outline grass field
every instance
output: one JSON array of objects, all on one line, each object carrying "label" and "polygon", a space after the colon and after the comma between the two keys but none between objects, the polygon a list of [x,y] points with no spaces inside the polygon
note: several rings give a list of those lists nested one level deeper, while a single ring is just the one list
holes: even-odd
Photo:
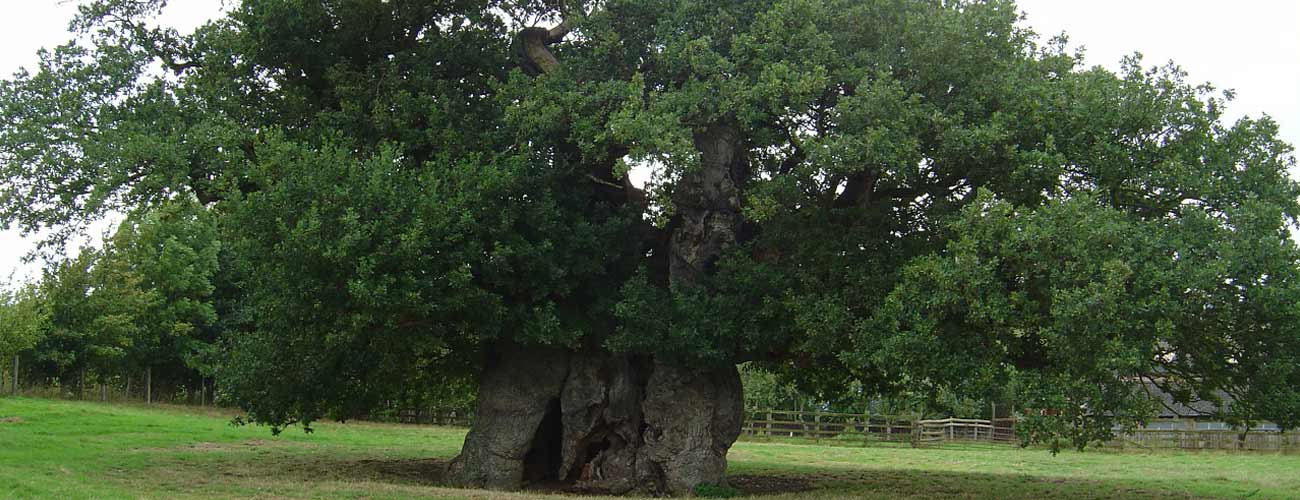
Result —
[{"label": "grass field", "polygon": [[[176,407],[154,407],[10,398],[0,399],[0,498],[539,498],[540,492],[500,493],[439,487],[433,478],[458,450],[465,432],[460,429],[362,423],[319,425],[313,435],[291,429],[276,437],[263,427],[230,425],[231,413]],[[1045,450],[989,445],[959,445],[922,449],[903,447],[833,447],[783,443],[739,442],[730,452],[730,475],[742,491],[772,499],[855,498],[1300,498],[1300,456],[1251,454],[1108,451],[1066,452],[1053,456]]]}]

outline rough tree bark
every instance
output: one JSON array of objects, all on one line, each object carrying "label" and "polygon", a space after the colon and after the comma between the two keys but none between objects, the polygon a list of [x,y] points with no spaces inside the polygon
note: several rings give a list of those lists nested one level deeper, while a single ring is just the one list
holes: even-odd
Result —
[{"label": "rough tree bark", "polygon": [[734,366],[700,369],[653,362],[647,359],[620,355],[575,353],[531,348],[513,348],[502,353],[483,376],[478,397],[476,418],[460,456],[451,463],[448,477],[460,486],[510,490],[530,485],[569,484],[586,490],[620,494],[634,491],[651,495],[690,495],[698,484],[725,484],[726,451],[739,435],[742,406],[740,381]]},{"label": "rough tree bark", "polygon": [[[705,367],[680,365],[648,357],[595,352],[569,352],[531,347],[505,347],[496,352],[480,380],[476,419],[460,454],[450,465],[449,479],[460,486],[499,489],[518,489],[525,485],[550,482],[572,484],[588,490],[620,494],[634,491],[652,495],[691,495],[700,484],[725,485],[726,454],[740,433],[743,403],[740,379],[734,364]],[[723,252],[737,241],[742,221],[740,209],[741,183],[747,166],[740,132],[729,124],[715,124],[694,130],[694,143],[700,154],[700,166],[684,174],[673,191],[676,214],[666,256],[670,284],[680,289],[708,289],[707,279]],[[531,27],[519,35],[520,53],[525,69],[534,74],[555,72],[560,65],[547,48],[573,29],[573,17],[567,16],[564,22],[549,30]]]},{"label": "rough tree bark", "polygon": [[725,249],[735,244],[742,225],[741,204],[741,181],[747,164],[743,155],[743,147],[739,132],[731,125],[715,124],[694,132],[694,144],[700,155],[700,166],[684,174],[675,187],[673,201],[678,215],[670,246],[670,277],[673,285],[683,288],[696,288],[705,286],[705,278],[713,272],[713,268]]}]

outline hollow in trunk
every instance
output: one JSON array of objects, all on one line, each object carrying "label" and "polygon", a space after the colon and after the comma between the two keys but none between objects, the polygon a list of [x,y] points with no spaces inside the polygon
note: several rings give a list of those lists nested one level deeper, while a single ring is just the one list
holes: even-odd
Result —
[{"label": "hollow in trunk", "polygon": [[460,486],[510,490],[527,486],[561,485],[616,494],[635,492],[652,495],[690,495],[699,484],[725,485],[726,454],[740,433],[742,404],[740,381],[734,365],[702,368],[680,366],[640,357],[576,353],[532,348],[508,350],[498,355],[481,379],[476,419],[460,455],[451,464],[449,477]]}]

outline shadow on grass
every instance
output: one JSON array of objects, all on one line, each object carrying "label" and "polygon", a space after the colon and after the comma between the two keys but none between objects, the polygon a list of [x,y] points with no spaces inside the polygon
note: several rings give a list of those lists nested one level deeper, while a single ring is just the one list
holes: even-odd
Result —
[{"label": "shadow on grass", "polygon": [[[253,458],[251,462],[233,461],[220,468],[222,474],[232,478],[271,479],[308,482],[313,481],[369,482],[408,486],[449,487],[445,473],[450,460],[434,458],[427,459],[411,458],[379,458],[349,459],[295,455]],[[776,474],[732,474],[728,479],[732,486],[745,496],[803,492],[815,489],[813,480],[806,477]],[[544,494],[582,495],[594,492],[578,485],[549,483],[527,485],[523,491]]]},{"label": "shadow on grass", "polygon": [[232,462],[222,471],[234,476],[307,482],[326,481],[390,483],[395,485],[414,486],[446,487],[445,473],[449,461],[445,459],[393,458],[372,458],[350,459],[295,454],[287,456],[258,457],[248,462]]},{"label": "shadow on grass", "polygon": [[[1021,474],[935,471],[903,468],[872,468],[869,463],[860,468],[817,467],[793,471],[751,470],[731,475],[729,480],[742,496],[781,499],[824,498],[1004,498],[1016,499],[1059,498],[1201,498],[1221,496],[1243,497],[1253,493],[1243,485],[1215,491],[1194,491],[1174,485],[1137,481],[1108,481]],[[413,496],[443,497],[447,496],[445,472],[448,458],[357,457],[346,450],[317,450],[287,446],[251,446],[234,453],[226,453],[203,460],[189,460],[180,457],[164,466],[172,486],[203,495],[237,491],[250,485],[274,485],[277,496],[315,498],[329,491],[329,484],[345,484],[384,491],[400,489]],[[551,484],[525,488],[523,498],[556,495],[573,498],[589,491]],[[481,496],[474,490],[461,490],[469,496]]]},{"label": "shadow on grass", "polygon": [[[157,469],[166,473],[152,476],[175,485],[203,485],[206,489],[219,488],[221,482],[230,485],[280,483],[307,485],[326,482],[383,484],[392,486],[448,488],[445,473],[450,460],[445,458],[409,458],[387,457],[350,458],[337,455],[338,451],[312,450],[289,443],[275,443],[253,440],[210,447],[204,443],[171,450],[178,455]],[[815,489],[814,480],[803,475],[771,474],[732,474],[728,480],[743,496],[751,496],[805,492]],[[534,495],[553,494],[571,497],[594,493],[577,485],[543,483],[525,486],[524,493]],[[162,450],[143,450],[156,453]]]}]

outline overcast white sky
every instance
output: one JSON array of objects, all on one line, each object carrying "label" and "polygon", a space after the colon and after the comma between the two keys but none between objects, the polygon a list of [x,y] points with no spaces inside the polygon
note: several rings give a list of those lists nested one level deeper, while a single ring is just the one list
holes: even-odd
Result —
[{"label": "overcast white sky", "polygon": [[[1280,125],[1282,136],[1293,145],[1300,144],[1300,0],[1100,0],[1078,1],[1044,0],[1019,0],[1020,8],[1027,13],[1027,24],[1045,37],[1066,31],[1073,46],[1086,46],[1088,64],[1117,68],[1119,59],[1135,51],[1144,53],[1146,65],[1162,64],[1172,59],[1184,68],[1193,82],[1210,82],[1222,89],[1235,89],[1238,98],[1226,109],[1230,119],[1269,113]],[[2,0],[5,14],[0,17],[0,74],[6,78],[20,67],[33,67],[38,48],[55,46],[67,40],[66,26],[78,3],[61,0]],[[172,0],[162,21],[186,32],[219,12],[223,0]],[[16,277],[35,276],[37,265],[22,265],[21,258],[33,246],[14,231],[0,232],[0,282],[12,273]]]}]

